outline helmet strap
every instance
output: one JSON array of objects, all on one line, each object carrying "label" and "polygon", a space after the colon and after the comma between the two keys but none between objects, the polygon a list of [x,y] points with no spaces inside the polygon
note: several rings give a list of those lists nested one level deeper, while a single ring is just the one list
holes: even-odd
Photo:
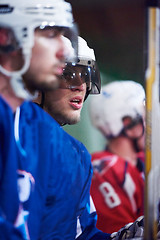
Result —
[{"label": "helmet strap", "polygon": [[45,95],[44,91],[41,91],[41,103],[37,105],[39,105],[43,110],[45,99]]},{"label": "helmet strap", "polygon": [[[138,140],[144,135],[145,128],[144,130],[144,124],[142,118],[141,118],[137,121],[135,121],[128,126],[123,128],[123,129],[120,134],[121,135],[122,135],[133,141],[134,146],[137,153],[139,151],[138,144],[137,145]],[[142,134],[139,136],[134,138],[129,136],[128,135],[126,131],[128,131],[126,130],[137,125],[139,123],[143,124],[142,125]]]}]

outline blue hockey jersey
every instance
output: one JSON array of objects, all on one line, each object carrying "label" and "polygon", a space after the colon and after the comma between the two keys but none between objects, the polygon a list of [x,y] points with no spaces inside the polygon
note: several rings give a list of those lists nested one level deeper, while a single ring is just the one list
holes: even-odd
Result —
[{"label": "blue hockey jersey", "polygon": [[21,235],[14,226],[19,209],[19,201],[17,185],[17,179],[18,159],[18,155],[15,142],[14,135],[14,115],[11,109],[5,101],[0,97],[0,240],[7,239],[22,239]]},{"label": "blue hockey jersey", "polygon": [[[15,130],[16,146],[18,149],[18,154],[17,181],[19,198],[15,206],[15,212],[17,212],[17,205],[19,205],[18,215],[14,224],[23,234],[23,239],[29,239],[33,240],[42,239],[57,240],[64,239],[68,240],[77,239],[81,240],[98,239],[109,239],[109,235],[102,233],[95,227],[96,221],[96,212],[91,210],[90,201],[90,186],[92,174],[91,159],[90,155],[84,145],[69,135],[46,113],[34,103],[25,102],[16,115],[14,128]],[[17,178],[13,178],[14,186]],[[13,128],[12,123],[10,128]],[[9,203],[12,205],[12,201]]]}]

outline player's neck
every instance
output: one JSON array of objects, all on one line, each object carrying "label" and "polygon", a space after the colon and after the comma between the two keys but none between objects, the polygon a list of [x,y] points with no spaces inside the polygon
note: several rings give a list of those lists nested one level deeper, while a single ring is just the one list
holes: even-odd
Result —
[{"label": "player's neck", "polygon": [[119,137],[117,138],[116,138],[110,141],[109,146],[108,144],[108,149],[113,153],[121,157],[122,158],[123,158],[129,162],[134,165],[136,165],[137,161],[137,153],[135,151],[133,144],[130,140],[125,137]]},{"label": "player's neck", "polygon": [[14,113],[16,109],[16,108],[22,104],[23,100],[23,99],[18,98],[14,93],[10,85],[9,79],[1,74],[0,75],[0,94],[2,98],[6,101],[13,111]]}]

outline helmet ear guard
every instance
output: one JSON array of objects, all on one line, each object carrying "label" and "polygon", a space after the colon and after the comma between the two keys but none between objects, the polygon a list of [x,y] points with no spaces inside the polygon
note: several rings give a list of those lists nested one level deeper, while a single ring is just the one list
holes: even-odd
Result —
[{"label": "helmet ear guard", "polygon": [[13,31],[11,30],[13,29],[5,28],[0,26],[0,53],[8,53],[13,51],[17,49],[18,49],[18,43],[16,39]]}]

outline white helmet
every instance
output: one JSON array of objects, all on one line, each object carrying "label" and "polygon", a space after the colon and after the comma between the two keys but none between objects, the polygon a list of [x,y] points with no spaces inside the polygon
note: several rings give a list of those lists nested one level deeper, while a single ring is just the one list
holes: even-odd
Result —
[{"label": "white helmet", "polygon": [[122,131],[124,127],[123,124],[123,118],[128,116],[135,120],[140,118],[143,119],[144,113],[144,107],[145,93],[143,87],[138,83],[128,80],[130,81],[118,81],[112,82],[102,87],[102,91],[100,95],[92,98],[89,105],[90,115],[91,120],[94,126],[98,128],[106,137],[115,137],[119,135]]},{"label": "white helmet", "polygon": [[[83,38],[79,36],[78,39],[78,59],[77,64],[74,63],[68,60],[67,59],[66,67],[64,70],[63,75],[64,79],[68,79],[72,80],[73,81],[68,81],[66,80],[66,84],[64,85],[63,83],[63,88],[75,88],[74,81],[75,80],[75,84],[77,83],[75,79],[74,76],[76,76],[74,72],[74,67],[78,66],[82,66],[84,69],[84,74],[85,76],[84,81],[86,82],[87,86],[87,90],[85,100],[89,94],[99,94],[100,92],[101,86],[101,82],[99,70],[97,66],[95,57],[94,50],[88,47],[87,43]],[[72,75],[71,72],[68,72],[68,67],[70,68],[71,66],[72,70]]]},{"label": "white helmet", "polygon": [[34,31],[36,27],[44,28],[49,26],[50,27],[58,27],[63,28],[65,37],[69,38],[75,51],[74,57],[77,57],[77,30],[76,26],[73,21],[72,10],[71,5],[63,0],[0,0],[0,29],[8,29],[10,35],[12,40],[14,39],[14,41],[5,43],[2,41],[0,41],[0,52],[12,51],[21,47],[24,58],[24,64],[21,70],[14,72],[10,72],[5,69],[0,65],[0,72],[8,76],[11,76],[11,83],[14,90],[17,96],[28,99],[30,99],[33,97],[24,88],[22,81],[22,76],[27,70],[29,66],[32,52],[32,48],[34,45]]},{"label": "white helmet", "polygon": [[[87,43],[82,37],[78,36],[78,53],[79,63],[82,59],[82,61],[85,60],[96,61],[95,57],[94,50],[90,48],[89,47],[87,44]],[[83,61],[82,64],[83,66]]]}]

